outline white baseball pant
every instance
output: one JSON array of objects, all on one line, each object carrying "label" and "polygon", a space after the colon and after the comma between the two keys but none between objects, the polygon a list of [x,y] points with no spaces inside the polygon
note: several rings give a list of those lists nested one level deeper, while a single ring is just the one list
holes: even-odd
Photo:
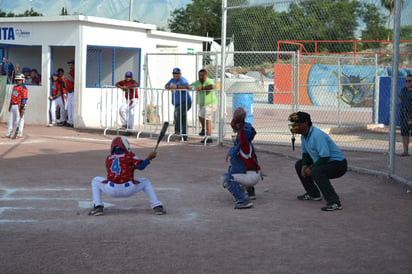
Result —
[{"label": "white baseball pant", "polygon": [[143,190],[143,191],[149,199],[151,208],[161,205],[163,204],[158,200],[150,181],[146,178],[141,178],[135,179],[141,183],[135,184],[131,181],[121,184],[116,184],[109,181],[108,183],[102,183],[107,179],[103,177],[98,176],[92,179],[91,184],[93,196],[93,200],[94,206],[104,205],[102,202],[101,196],[102,192],[106,193],[108,196],[115,197],[129,197]]},{"label": "white baseball pant", "polygon": [[19,121],[19,119],[20,121],[19,127],[19,130],[18,135],[21,136],[23,135],[24,119],[24,117],[20,120],[20,113],[19,109],[19,105],[15,104],[17,105],[12,105],[8,116],[8,126],[6,134],[6,136],[10,136],[12,132],[14,127],[16,127]]}]

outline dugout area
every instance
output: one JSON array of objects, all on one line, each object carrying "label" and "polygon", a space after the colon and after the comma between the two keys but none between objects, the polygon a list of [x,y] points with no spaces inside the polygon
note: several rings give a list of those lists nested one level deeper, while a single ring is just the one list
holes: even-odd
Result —
[{"label": "dugout area", "polygon": [[[213,41],[211,38],[171,33],[157,30],[155,25],[79,15],[43,17],[26,17],[4,18],[0,24],[3,34],[0,43],[0,57],[10,60],[14,65],[19,64],[23,67],[36,68],[42,76],[41,84],[37,86],[29,85],[29,99],[24,123],[34,125],[47,125],[49,121],[49,113],[50,103],[47,98],[51,91],[50,75],[59,68],[63,68],[67,74],[69,70],[67,62],[71,60],[75,61],[74,125],[79,128],[101,128],[99,103],[101,88],[105,86],[112,86],[117,82],[124,79],[125,71],[131,71],[141,87],[146,85],[145,80],[143,56],[147,53],[171,53],[184,54],[203,51],[203,42]],[[7,111],[1,111],[7,108],[7,100],[12,88],[11,84],[1,85],[0,98],[0,122],[7,122]],[[162,82],[169,78],[173,63],[162,63],[162,67],[168,68],[168,73]]]},{"label": "dugout area", "polygon": [[[90,181],[95,176],[104,175],[104,161],[111,139],[115,136],[62,128],[50,128],[28,125],[24,140],[0,140],[1,169],[0,176],[0,222],[2,273],[9,273],[218,273],[326,273],[332,270],[337,273],[410,273],[412,266],[410,258],[412,242],[410,237],[412,197],[408,188],[383,177],[351,171],[332,182],[342,200],[343,210],[334,212],[319,211],[324,202],[298,201],[295,196],[303,193],[293,169],[295,158],[299,156],[299,149],[291,153],[289,147],[272,148],[278,153],[257,152],[259,160],[266,177],[256,186],[257,198],[251,210],[234,210],[232,196],[222,187],[219,177],[227,168],[225,157],[228,146],[203,146],[196,143],[160,142],[157,158],[142,172],[136,171],[135,177],[148,177],[168,212],[165,216],[154,215],[143,192],[126,199],[111,199],[103,194],[103,200],[106,204],[106,216],[87,216],[91,199]],[[139,139],[129,138],[133,151],[143,158],[154,148],[156,137]],[[383,161],[382,154],[349,154],[349,164],[368,158],[371,166]],[[1,123],[0,130],[5,130],[6,125]]]}]

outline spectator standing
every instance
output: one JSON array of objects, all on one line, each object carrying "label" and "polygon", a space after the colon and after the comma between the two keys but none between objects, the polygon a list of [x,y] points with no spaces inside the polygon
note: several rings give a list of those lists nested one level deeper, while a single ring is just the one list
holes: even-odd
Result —
[{"label": "spectator standing", "polygon": [[31,72],[31,84],[34,85],[40,85],[41,83],[41,77],[37,70],[38,69],[32,69]]},{"label": "spectator standing", "polygon": [[134,130],[134,109],[137,103],[138,97],[138,82],[133,79],[133,74],[130,70],[125,73],[125,79],[120,81],[116,83],[116,87],[121,89],[124,93],[126,101],[120,106],[119,111],[120,118],[122,126],[122,128]]},{"label": "spectator standing", "polygon": [[175,134],[183,135],[183,140],[187,142],[187,111],[191,109],[192,100],[191,96],[187,90],[191,88],[186,78],[182,76],[181,70],[178,68],[174,68],[172,72],[173,76],[170,80],[166,83],[165,88],[171,90],[172,94],[172,103],[174,106],[174,114]]},{"label": "spectator standing", "polygon": [[201,131],[198,135],[205,136],[205,128],[206,130],[206,136],[201,142],[212,143],[212,139],[206,137],[211,136],[211,131],[212,127],[211,125],[212,119],[217,109],[217,99],[215,90],[215,84],[212,79],[208,78],[208,74],[205,69],[201,69],[198,73],[198,80],[192,83],[193,89],[197,91],[197,103],[199,106],[199,120],[202,127]]},{"label": "spectator standing", "polygon": [[402,141],[403,147],[403,151],[399,156],[409,156],[409,144],[410,138],[412,131],[412,74],[408,74],[406,77],[406,86],[401,90],[400,99],[400,109],[401,131]]}]

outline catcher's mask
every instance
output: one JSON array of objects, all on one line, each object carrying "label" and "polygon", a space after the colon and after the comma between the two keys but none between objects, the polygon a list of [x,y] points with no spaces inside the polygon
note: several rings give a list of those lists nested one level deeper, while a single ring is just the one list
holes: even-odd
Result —
[{"label": "catcher's mask", "polygon": [[311,119],[309,114],[305,112],[295,112],[291,114],[290,114],[288,119],[291,123],[289,124],[289,128],[292,134],[301,134],[301,125],[306,122],[308,122],[308,125],[311,126],[312,124]]}]

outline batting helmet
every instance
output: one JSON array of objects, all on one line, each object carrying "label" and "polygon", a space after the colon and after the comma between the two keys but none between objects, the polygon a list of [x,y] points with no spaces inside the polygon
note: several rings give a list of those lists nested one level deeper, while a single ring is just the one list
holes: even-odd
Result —
[{"label": "batting helmet", "polygon": [[117,137],[112,140],[110,152],[113,153],[114,149],[118,147],[122,149],[125,152],[129,152],[131,151],[129,143],[127,138],[123,137],[124,136],[120,136],[118,137]]},{"label": "batting helmet", "polygon": [[15,76],[15,80],[23,80],[24,82],[25,78],[24,74],[18,74]]}]

